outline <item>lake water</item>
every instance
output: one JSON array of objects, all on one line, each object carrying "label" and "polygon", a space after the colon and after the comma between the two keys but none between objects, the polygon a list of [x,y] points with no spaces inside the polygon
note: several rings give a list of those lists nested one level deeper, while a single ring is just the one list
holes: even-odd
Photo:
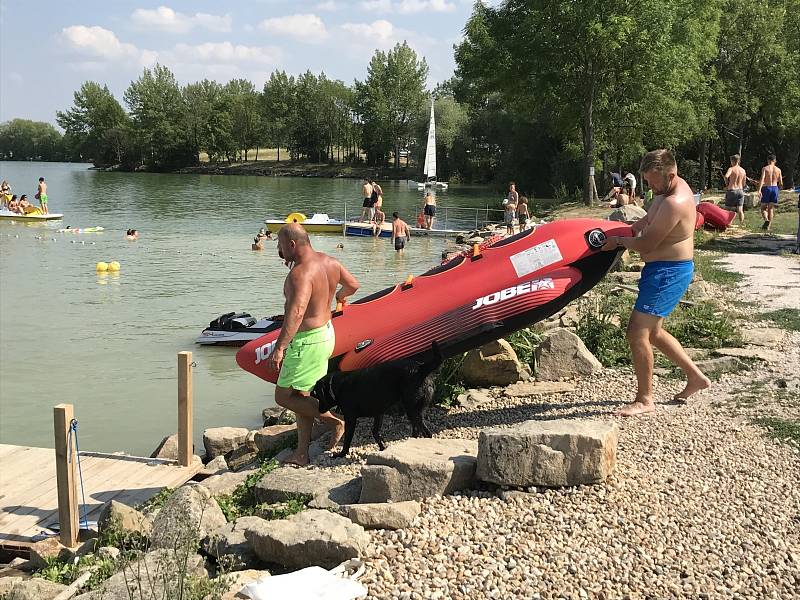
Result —
[{"label": "lake water", "polygon": [[[226,311],[246,311],[258,317],[283,311],[282,283],[287,271],[270,241],[265,252],[250,251],[251,239],[266,218],[282,218],[291,211],[325,212],[338,217],[360,213],[360,180],[109,173],[87,170],[87,165],[0,162],[0,180],[7,179],[15,193],[33,196],[39,176],[47,178],[50,210],[66,215],[63,221],[31,224],[0,222],[0,443],[53,446],[52,406],[60,402],[74,403],[82,449],[149,454],[163,436],[177,431],[177,352],[190,349],[197,364],[194,370],[194,420],[196,451],[202,452],[202,430],[214,426],[259,427],[261,409],[272,404],[274,387],[237,368],[234,348],[197,347],[193,341],[211,319]],[[397,256],[387,240],[312,235],[314,247],[338,257],[361,281],[360,297],[436,265],[447,242],[441,239],[414,238],[403,256]],[[478,187],[455,187],[438,195],[440,207],[497,207],[496,195]],[[384,209],[411,219],[421,194],[403,182],[384,183]],[[97,274],[94,266],[99,261],[120,261],[119,274]],[[56,228],[102,226],[104,233],[58,234]],[[138,243],[123,239],[128,227],[141,231]]]}]

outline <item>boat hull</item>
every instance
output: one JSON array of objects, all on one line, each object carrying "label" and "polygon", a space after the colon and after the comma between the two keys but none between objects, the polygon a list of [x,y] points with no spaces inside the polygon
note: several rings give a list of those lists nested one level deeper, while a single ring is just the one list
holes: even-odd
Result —
[{"label": "boat hull", "polygon": [[63,218],[63,214],[57,213],[52,213],[45,215],[22,215],[8,211],[0,211],[0,220],[7,220],[33,222],[41,221],[62,220]]},{"label": "boat hull", "polygon": [[[499,241],[483,250],[475,257],[460,256],[415,278],[409,283],[399,284],[358,300],[331,315],[337,340],[328,369],[350,371],[409,357],[426,357],[435,341],[444,357],[453,356],[546,318],[596,285],[617,259],[621,251],[603,252],[599,250],[608,235],[631,236],[631,227],[622,223],[589,219],[577,219],[546,224]],[[267,359],[279,334],[278,329],[244,346],[237,354],[237,362],[244,369],[267,381],[276,382],[279,373],[271,368]]]},{"label": "boat hull", "polygon": [[[327,224],[301,223],[300,224],[308,233],[317,233],[342,234],[343,227],[343,223],[338,223]],[[265,223],[268,230],[273,233],[277,233],[283,227],[288,224],[282,221],[277,221],[267,220]]]},{"label": "boat hull", "polygon": [[[373,231],[373,225],[369,223],[349,222],[344,225],[344,231],[346,236],[363,237],[375,237]],[[387,238],[392,238],[392,230],[391,225],[385,224],[382,227],[378,237]]]}]

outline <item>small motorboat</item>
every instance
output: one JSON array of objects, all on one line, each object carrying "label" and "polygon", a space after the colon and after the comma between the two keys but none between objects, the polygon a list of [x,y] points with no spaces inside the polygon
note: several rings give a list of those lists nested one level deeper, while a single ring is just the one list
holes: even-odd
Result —
[{"label": "small motorboat", "polygon": [[30,222],[55,220],[59,220],[63,219],[63,214],[57,213],[42,214],[39,208],[29,213],[25,214],[20,214],[3,208],[0,212],[0,219],[5,220],[23,221]]},{"label": "small motorboat", "polygon": [[293,212],[287,216],[285,220],[273,219],[269,219],[265,220],[268,230],[273,233],[277,232],[284,226],[289,223],[298,223],[303,226],[306,231],[310,233],[332,233],[341,234],[344,225],[344,221],[331,218],[325,213],[314,213],[310,218],[299,212]]},{"label": "small motorboat", "polygon": [[[347,222],[344,226],[344,231],[346,236],[367,237],[374,237],[374,224],[367,222]],[[388,223],[383,223],[378,237],[387,238],[391,238],[392,234],[392,226]]]},{"label": "small motorboat", "polygon": [[282,316],[266,317],[258,320],[247,313],[238,313],[230,312],[222,315],[211,321],[208,327],[203,330],[200,336],[196,339],[196,343],[204,345],[215,345],[242,346],[281,326],[282,322]]}]

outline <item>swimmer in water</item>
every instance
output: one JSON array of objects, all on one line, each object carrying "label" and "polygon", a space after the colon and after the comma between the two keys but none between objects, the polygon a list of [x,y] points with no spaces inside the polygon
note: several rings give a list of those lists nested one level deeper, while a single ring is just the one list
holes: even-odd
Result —
[{"label": "swimmer in water", "polygon": [[261,228],[258,233],[254,238],[254,241],[250,248],[254,251],[262,251],[264,248],[264,242],[268,239],[272,239],[270,233],[263,228]]},{"label": "swimmer in water", "polygon": [[130,241],[134,241],[138,240],[138,231],[135,229],[128,229],[126,233],[126,240]]}]

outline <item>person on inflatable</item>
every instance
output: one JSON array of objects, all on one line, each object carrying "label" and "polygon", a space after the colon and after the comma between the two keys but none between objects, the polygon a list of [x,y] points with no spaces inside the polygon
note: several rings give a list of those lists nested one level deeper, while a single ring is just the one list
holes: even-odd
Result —
[{"label": "person on inflatable", "polygon": [[8,204],[11,199],[11,189],[6,179],[4,179],[0,185],[0,200],[2,203],[2,208],[7,208]]},{"label": "person on inflatable", "polygon": [[12,195],[10,200],[8,202],[8,210],[14,213],[21,214],[25,214],[21,210],[19,206],[19,202],[16,195]]},{"label": "person on inflatable", "polygon": [[317,381],[327,374],[329,358],[335,347],[334,329],[331,320],[331,308],[336,288],[341,286],[335,297],[337,303],[343,303],[358,290],[360,284],[338,260],[313,249],[307,232],[299,224],[288,224],[278,232],[278,254],[291,269],[283,287],[286,299],[282,330],[269,357],[272,368],[279,372],[275,393],[276,404],[297,413],[298,447],[285,461],[302,466],[308,464],[311,432],[315,417],[321,420],[332,430],[329,449],[336,447],[344,432],[344,422],[329,412],[320,414],[318,400],[309,395]]},{"label": "person on inflatable", "polygon": [[639,293],[627,327],[627,336],[631,349],[638,390],[635,399],[617,413],[623,417],[655,411],[653,391],[653,344],[685,373],[687,380],[685,388],[674,397],[675,401],[685,401],[695,393],[710,386],[710,380],[701,372],[676,339],[662,328],[664,320],[678,304],[693,279],[694,230],[696,219],[694,196],[691,188],[678,174],[675,158],[669,150],[656,150],[645,154],[639,170],[655,195],[654,202],[645,216],[632,225],[633,237],[610,236],[602,250],[610,251],[623,247],[639,252],[645,263],[639,285]]},{"label": "person on inflatable", "polygon": [[776,166],[776,157],[773,153],[768,156],[768,164],[762,168],[761,177],[759,183],[759,195],[761,202],[761,211],[764,222],[762,226],[763,230],[769,231],[774,214],[774,209],[777,205],[779,200],[779,192],[783,184],[781,169]]},{"label": "person on inflatable", "polygon": [[28,202],[27,195],[23,194],[19,200],[19,210],[20,214],[25,214],[25,215],[33,213],[39,210]]}]

